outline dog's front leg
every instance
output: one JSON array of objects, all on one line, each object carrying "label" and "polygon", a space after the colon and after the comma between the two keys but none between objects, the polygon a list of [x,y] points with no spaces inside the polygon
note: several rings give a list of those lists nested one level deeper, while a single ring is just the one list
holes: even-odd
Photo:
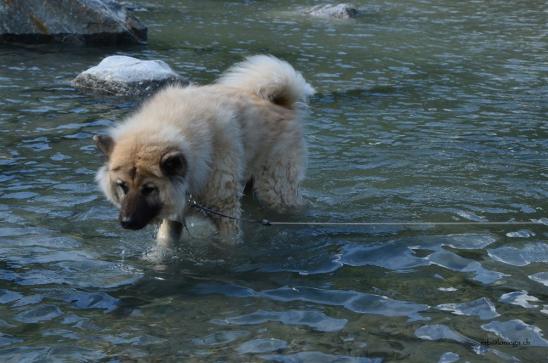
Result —
[{"label": "dog's front leg", "polygon": [[153,248],[146,253],[145,258],[147,260],[154,263],[164,263],[175,255],[175,249],[182,233],[183,226],[181,222],[164,219],[159,228],[156,238],[157,243]]},{"label": "dog's front leg", "polygon": [[219,236],[222,242],[228,244],[237,244],[241,242],[241,232],[240,225],[241,211],[240,202],[236,196],[235,198],[223,201],[225,202],[215,205],[216,210],[220,212],[226,216],[210,216],[215,225]]},{"label": "dog's front leg", "polygon": [[166,248],[171,248],[175,247],[181,236],[183,226],[181,222],[164,219],[161,224],[158,231],[156,239],[159,246]]},{"label": "dog's front leg", "polygon": [[237,244],[241,242],[241,234],[240,225],[239,221],[223,219],[216,219],[215,222],[219,235],[219,236],[224,243],[231,244]]}]

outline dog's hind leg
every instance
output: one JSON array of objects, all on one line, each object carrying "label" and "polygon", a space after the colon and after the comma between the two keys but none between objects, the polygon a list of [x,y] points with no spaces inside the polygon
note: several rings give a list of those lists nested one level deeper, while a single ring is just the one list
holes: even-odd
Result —
[{"label": "dog's hind leg", "polygon": [[210,214],[209,217],[215,225],[222,242],[229,244],[235,244],[240,242],[241,238],[240,224],[241,210],[239,187],[234,179],[226,174],[216,176],[212,179],[218,178],[218,181],[223,181],[223,188],[217,188],[217,196],[211,196],[201,199],[210,209],[223,215]]},{"label": "dog's hind leg", "polygon": [[262,165],[254,174],[254,189],[256,194],[260,201],[266,204],[270,207],[280,211],[298,207],[302,205],[302,199],[299,188],[300,182],[304,179],[305,161],[305,151],[303,143],[298,143],[290,148],[271,153],[268,159],[263,161]]},{"label": "dog's hind leg", "polygon": [[218,165],[213,169],[207,184],[204,188],[205,192],[200,194],[197,199],[206,206],[211,209],[226,216],[212,214],[208,216],[215,224],[220,237],[223,242],[230,244],[238,243],[241,238],[240,227],[241,207],[240,199],[242,195],[243,187],[241,159],[241,151],[235,147],[219,148],[219,153],[215,159],[220,161]]},{"label": "dog's hind leg", "polygon": [[241,212],[240,202],[238,198],[233,199],[224,202],[222,207],[218,207],[220,211],[221,209],[225,215],[231,217],[231,218],[216,216],[211,217],[217,228],[220,238],[224,243],[231,244],[238,244],[241,240],[240,222]]}]

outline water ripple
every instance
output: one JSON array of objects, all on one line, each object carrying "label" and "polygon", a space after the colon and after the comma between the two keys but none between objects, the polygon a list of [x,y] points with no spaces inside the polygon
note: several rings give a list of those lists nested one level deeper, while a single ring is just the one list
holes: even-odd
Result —
[{"label": "water ripple", "polygon": [[524,308],[535,308],[539,306],[537,305],[530,304],[530,302],[538,302],[540,301],[537,297],[528,295],[527,291],[521,290],[523,291],[515,291],[503,294],[500,296],[499,301],[504,303],[509,304],[520,306]]},{"label": "water ripple", "polygon": [[392,299],[384,296],[353,291],[339,290],[329,290],[307,287],[290,287],[286,286],[275,289],[256,292],[250,289],[237,286],[214,283],[215,284],[199,284],[193,289],[195,293],[205,294],[220,293],[228,296],[241,297],[265,297],[273,300],[286,302],[293,301],[304,301],[318,304],[342,306],[351,311],[360,313],[389,316],[407,316],[410,321],[417,320],[426,320],[418,313],[429,309],[428,305],[420,304]]},{"label": "water ripple", "polygon": [[486,320],[494,318],[501,315],[497,313],[494,304],[488,299],[483,297],[473,301],[462,303],[449,303],[437,305],[436,308],[445,311],[449,311],[456,315],[477,316],[482,320]]},{"label": "water ripple", "polygon": [[491,332],[508,342],[511,344],[529,346],[548,347],[548,340],[544,339],[542,332],[539,328],[533,325],[529,325],[518,319],[506,321],[495,321],[481,325],[481,328],[486,331]]},{"label": "water ripple", "polygon": [[221,319],[215,319],[210,322],[221,325],[251,325],[260,324],[273,321],[288,325],[300,325],[307,326],[315,330],[323,332],[334,332],[343,329],[347,323],[347,319],[338,319],[332,318],[318,311],[298,310],[280,311],[269,311],[259,310],[253,313]]},{"label": "water ripple", "polygon": [[280,350],[287,348],[288,344],[284,341],[279,339],[271,338],[266,339],[254,339],[243,343],[236,349],[239,353],[243,354],[258,353],[265,353],[272,352]]},{"label": "water ripple", "polygon": [[285,355],[263,355],[259,358],[269,361],[284,363],[328,363],[332,362],[343,363],[381,363],[383,359],[379,358],[356,357],[340,355],[335,355],[309,351],[310,352],[302,352]]},{"label": "water ripple", "polygon": [[548,263],[548,244],[538,242],[540,243],[528,244],[520,248],[510,246],[506,246],[494,249],[488,249],[489,256],[495,260],[503,263],[515,266],[525,266],[537,262]]},{"label": "water ripple", "polygon": [[204,337],[192,339],[192,342],[197,345],[212,346],[224,345],[232,342],[241,338],[249,335],[250,333],[246,331],[216,331],[215,333],[208,335]]},{"label": "water ripple", "polygon": [[20,313],[15,316],[15,319],[21,322],[26,323],[35,323],[50,320],[59,317],[63,315],[62,311],[56,306],[52,305],[45,304],[31,307]]},{"label": "water ripple", "polygon": [[[231,361],[332,362],[425,361],[544,361],[547,271],[547,166],[545,4],[541,2],[376,1],[356,2],[363,15],[348,21],[317,20],[302,16],[303,1],[203,1],[202,7],[175,0],[135,0],[138,15],[151,31],[147,46],[115,48],[46,45],[0,46],[0,272],[0,361]],[[244,199],[243,212],[251,218],[356,222],[427,221],[535,221],[541,224],[519,228],[512,226],[308,226],[276,227],[244,226],[244,243],[224,250],[218,246],[191,247],[185,243],[178,258],[161,267],[140,259],[153,243],[152,229],[132,233],[119,228],[115,209],[100,195],[93,177],[103,160],[90,138],[121,122],[143,100],[92,96],[74,91],[68,80],[113,52],[145,59],[162,59],[197,84],[211,83],[227,67],[249,54],[270,53],[290,61],[319,92],[311,98],[304,131],[309,150],[307,176],[302,189],[308,207],[279,215],[262,208],[252,197]],[[499,341],[527,339],[535,345],[489,347],[481,340],[488,334]],[[431,318],[428,326],[413,320]],[[195,32],[181,32],[181,25]]]}]

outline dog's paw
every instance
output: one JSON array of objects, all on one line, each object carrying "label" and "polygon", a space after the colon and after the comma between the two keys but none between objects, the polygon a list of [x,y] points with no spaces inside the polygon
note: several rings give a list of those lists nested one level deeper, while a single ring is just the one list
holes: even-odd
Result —
[{"label": "dog's paw", "polygon": [[163,264],[171,261],[177,258],[177,252],[174,248],[163,245],[158,244],[153,247],[147,251],[143,255],[143,260],[155,264]]}]

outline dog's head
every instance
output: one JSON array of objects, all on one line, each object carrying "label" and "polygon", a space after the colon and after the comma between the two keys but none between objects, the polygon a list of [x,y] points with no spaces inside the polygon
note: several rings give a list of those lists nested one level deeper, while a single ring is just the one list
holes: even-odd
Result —
[{"label": "dog's head", "polygon": [[107,159],[105,165],[100,168],[95,179],[108,199],[119,208],[119,220],[123,228],[138,230],[153,222],[165,218],[176,220],[183,213],[186,203],[188,163],[184,152],[176,145],[163,144],[159,142],[144,142],[134,138],[124,138],[115,140],[110,136],[95,136],[94,140],[99,150],[103,152]]}]

